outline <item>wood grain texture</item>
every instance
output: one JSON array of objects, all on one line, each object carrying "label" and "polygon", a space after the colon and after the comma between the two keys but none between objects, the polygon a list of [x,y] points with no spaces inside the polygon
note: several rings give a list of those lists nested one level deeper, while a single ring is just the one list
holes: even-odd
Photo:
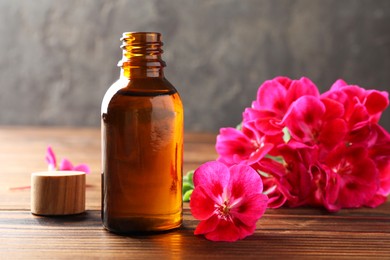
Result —
[{"label": "wood grain texture", "polygon": [[[199,236],[194,236],[193,232],[198,222],[191,216],[188,203],[184,203],[184,227],[172,232],[149,236],[120,236],[112,234],[102,228],[100,216],[100,129],[18,128],[0,128],[0,164],[2,168],[0,175],[0,259],[37,259],[102,258],[125,259],[229,259],[246,258],[250,259],[269,258],[281,259],[285,258],[300,259],[304,258],[345,259],[390,259],[390,201],[374,209],[365,208],[350,210],[342,210],[337,213],[329,213],[321,209],[305,208],[267,210],[263,218],[259,221],[254,235],[236,243],[210,242]],[[92,167],[92,173],[87,175],[87,211],[79,215],[52,218],[35,216],[29,212],[29,189],[14,189],[18,187],[29,186],[30,171],[46,170],[44,157],[47,144],[52,145],[59,158],[66,156],[75,163],[86,162]],[[203,162],[217,158],[214,150],[215,134],[186,134],[185,139],[185,153],[184,157],[186,170],[195,168]]]},{"label": "wood grain texture", "polygon": [[46,215],[50,216],[57,215],[62,215],[79,214],[85,211],[85,187],[86,189],[85,181],[86,181],[84,172],[70,171],[48,171],[44,172],[40,172],[32,173],[31,178],[31,213],[38,215]]},{"label": "wood grain texture", "polygon": [[201,237],[194,236],[193,231],[198,222],[191,217],[187,203],[184,212],[184,225],[181,229],[171,232],[157,235],[145,236],[120,236],[112,234],[101,228],[100,211],[88,211],[84,214],[72,217],[52,218],[37,217],[22,211],[0,211],[0,250],[11,256],[42,257],[112,257],[118,258],[123,257],[153,259],[159,257],[175,259],[227,258],[248,257],[252,258],[284,256],[317,257],[329,257],[333,256],[349,258],[354,257],[366,258],[371,257],[384,258],[390,255],[390,232],[389,217],[374,217],[342,215],[321,215],[321,211],[300,209],[287,211],[269,210],[261,220],[254,235],[244,240],[233,243],[217,242],[210,242]]},{"label": "wood grain texture", "polygon": [[[47,171],[47,165],[45,159],[46,147],[50,144],[56,154],[58,163],[65,157],[70,160],[75,164],[86,163],[90,166],[92,172],[86,176],[86,205],[87,209],[100,209],[100,184],[101,176],[100,171],[101,167],[100,154],[101,156],[100,143],[100,129],[94,128],[53,128],[49,127],[45,128],[33,127],[26,128],[22,127],[0,127],[0,163],[1,167],[0,180],[0,209],[30,209],[30,189],[14,189],[21,187],[28,187],[30,184],[30,172]],[[184,155],[184,172],[194,169],[204,162],[215,159],[217,155],[214,148],[215,139],[215,135],[211,134],[197,133],[185,134]]]}]

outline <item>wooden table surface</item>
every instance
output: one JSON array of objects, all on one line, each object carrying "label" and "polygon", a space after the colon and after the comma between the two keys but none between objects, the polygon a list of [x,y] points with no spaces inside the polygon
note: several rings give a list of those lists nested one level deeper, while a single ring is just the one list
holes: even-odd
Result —
[{"label": "wooden table surface", "polygon": [[[268,210],[258,224],[255,234],[241,241],[233,243],[207,241],[204,237],[192,235],[198,222],[191,216],[188,203],[184,203],[184,223],[181,229],[164,234],[145,236],[120,236],[110,233],[103,229],[100,218],[100,129],[17,127],[0,127],[0,259],[69,258],[79,259],[92,258],[162,259],[249,258],[278,258],[282,257],[297,258],[357,258],[361,259],[374,258],[390,259],[390,201],[375,209],[364,208],[353,210],[343,210],[332,215],[320,209],[306,208]],[[85,162],[91,166],[92,172],[87,177],[87,210],[85,214],[65,217],[38,217],[30,213],[30,189],[13,189],[30,185],[30,172],[46,170],[45,154],[47,145],[51,145],[56,153],[58,161],[66,156],[74,163]],[[195,134],[187,133],[185,137],[184,171],[194,169],[202,163],[217,158],[214,150],[215,134]]]}]

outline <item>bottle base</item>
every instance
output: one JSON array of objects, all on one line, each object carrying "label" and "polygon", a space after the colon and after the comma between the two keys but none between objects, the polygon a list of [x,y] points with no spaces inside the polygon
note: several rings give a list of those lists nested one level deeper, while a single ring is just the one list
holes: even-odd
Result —
[{"label": "bottle base", "polygon": [[103,221],[104,228],[110,232],[117,234],[124,235],[141,235],[156,234],[168,232],[175,230],[181,227],[182,223],[181,218],[179,221],[165,220],[160,218],[140,217],[131,217],[129,218],[113,218],[108,221]]}]

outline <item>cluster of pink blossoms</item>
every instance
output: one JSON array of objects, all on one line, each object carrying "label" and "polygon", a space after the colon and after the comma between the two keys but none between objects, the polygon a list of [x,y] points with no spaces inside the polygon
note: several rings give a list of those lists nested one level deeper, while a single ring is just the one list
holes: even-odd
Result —
[{"label": "cluster of pink blossoms", "polygon": [[216,149],[219,155],[218,160],[228,166],[243,164],[250,166],[261,175],[265,193],[268,197],[268,208],[277,208],[283,206],[296,207],[305,205],[325,207],[328,211],[337,211],[342,208],[375,207],[385,202],[390,192],[390,134],[378,124],[381,114],[389,104],[388,93],[384,91],[367,90],[355,85],[349,85],[342,80],[336,81],[328,92],[320,94],[315,84],[306,77],[295,81],[283,76],[262,83],[258,91],[256,100],[243,112],[243,121],[239,129],[233,128],[222,128],[217,138]]}]

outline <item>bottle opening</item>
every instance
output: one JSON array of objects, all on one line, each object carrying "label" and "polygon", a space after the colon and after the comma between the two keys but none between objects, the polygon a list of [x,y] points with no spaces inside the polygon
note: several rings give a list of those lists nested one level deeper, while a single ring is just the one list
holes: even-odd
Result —
[{"label": "bottle opening", "polygon": [[155,32],[124,32],[122,36],[121,41],[126,41],[132,43],[146,43],[157,42],[161,42],[161,33]]},{"label": "bottle opening", "polygon": [[122,60],[119,61],[118,66],[122,67],[126,66],[135,67],[143,66],[150,67],[166,67],[165,62],[161,58],[163,42],[161,40],[161,33],[155,32],[124,32],[121,39],[122,43],[121,47],[123,50]]}]

